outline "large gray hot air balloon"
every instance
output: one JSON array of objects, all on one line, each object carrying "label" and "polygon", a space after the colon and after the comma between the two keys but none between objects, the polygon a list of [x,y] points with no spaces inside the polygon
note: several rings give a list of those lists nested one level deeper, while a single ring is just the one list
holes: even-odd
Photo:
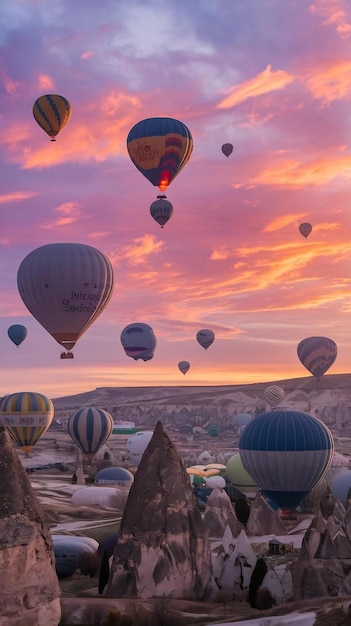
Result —
[{"label": "large gray hot air balloon", "polygon": [[143,361],[147,361],[153,358],[157,341],[152,327],[147,324],[138,322],[130,324],[124,328],[121,334],[121,342],[127,356],[131,357],[135,360],[142,359]]},{"label": "large gray hot air balloon", "polygon": [[23,301],[29,311],[57,342],[67,350],[71,350],[77,341],[102,312],[110,300],[113,289],[113,270],[109,259],[97,249],[87,245],[76,243],[56,243],[45,245],[34,250],[23,259],[18,270],[17,277],[18,290]]}]

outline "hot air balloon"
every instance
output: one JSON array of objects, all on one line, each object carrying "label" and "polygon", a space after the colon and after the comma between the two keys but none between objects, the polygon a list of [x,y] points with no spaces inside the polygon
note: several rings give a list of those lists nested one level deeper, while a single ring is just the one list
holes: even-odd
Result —
[{"label": "hot air balloon", "polygon": [[49,427],[52,421],[54,413],[54,407],[52,401],[43,394],[35,392],[18,392],[5,396],[2,401],[0,410],[1,420],[12,438],[27,455],[32,448]]},{"label": "hot air balloon", "polygon": [[11,325],[8,329],[8,335],[10,339],[17,347],[24,341],[27,336],[27,329],[25,326],[18,324],[14,324],[16,325]]},{"label": "hot air balloon", "polygon": [[150,213],[153,218],[159,223],[162,229],[173,214],[173,205],[167,200],[165,195],[157,195],[157,200],[153,202],[150,206]]},{"label": "hot air balloon", "polygon": [[302,236],[303,236],[306,238],[309,236],[312,231],[312,225],[309,223],[303,223],[299,225],[299,230]]},{"label": "hot air balloon", "polygon": [[322,377],[334,362],[337,356],[337,345],[332,339],[325,337],[309,337],[304,339],[298,344],[297,349],[298,358],[307,370],[318,380]]},{"label": "hot air balloon", "polygon": [[137,468],[145,451],[153,435],[153,431],[139,431],[128,438],[126,445],[127,453],[130,460],[133,465]]},{"label": "hot air balloon", "polygon": [[277,385],[271,385],[264,390],[264,398],[268,404],[272,409],[280,404],[284,398],[285,394],[284,389]]},{"label": "hot air balloon", "polygon": [[334,449],[333,438],[328,428],[316,418],[304,412],[284,410],[280,411],[276,410],[256,417],[244,430],[239,441],[239,451],[243,466],[260,488],[264,497],[269,501],[273,501],[283,511],[293,511],[298,505],[315,486],[327,471],[332,460]]},{"label": "hot air balloon", "polygon": [[152,327],[144,323],[132,323],[124,328],[121,334],[121,342],[127,356],[131,357],[135,360],[142,359],[143,361],[147,361],[153,358],[157,342],[156,337],[152,328]]},{"label": "hot air balloon", "polygon": [[110,436],[113,429],[113,419],[109,412],[103,409],[92,407],[87,408],[83,407],[74,412],[69,418],[67,424],[68,432],[73,440],[86,455],[90,462],[97,452]]},{"label": "hot air balloon", "polygon": [[33,116],[40,127],[48,134],[52,141],[56,141],[56,137],[69,120],[71,115],[71,106],[69,101],[63,96],[55,94],[48,94],[39,97],[35,102],[33,106]]},{"label": "hot air balloon", "polygon": [[230,143],[224,143],[221,149],[223,153],[226,157],[229,157],[231,154],[233,150],[233,145]]},{"label": "hot air balloon", "polygon": [[190,131],[184,123],[171,118],[163,117],[146,119],[137,123],[130,131],[127,138],[127,150],[132,161],[137,168],[154,186],[158,186],[161,192],[165,190],[189,160],[193,147],[193,141]]},{"label": "hot air balloon", "polygon": [[189,371],[190,367],[190,363],[187,361],[180,361],[178,364],[178,368],[184,375]]},{"label": "hot air balloon", "polygon": [[199,344],[206,350],[207,350],[210,345],[214,342],[215,336],[214,332],[212,330],[206,329],[202,329],[197,332],[196,338]]},{"label": "hot air balloon", "polygon": [[256,494],[258,490],[258,486],[250,475],[243,466],[241,458],[239,453],[235,453],[228,461],[226,467],[226,475],[231,484],[234,486],[245,495],[252,494]]},{"label": "hot air balloon", "polygon": [[17,277],[18,289],[21,297],[28,310],[61,346],[68,350],[72,349],[77,341],[103,311],[111,298],[113,287],[113,271],[110,260],[98,250],[88,245],[73,243],[57,243],[45,245],[34,250],[26,256],[19,266]]}]

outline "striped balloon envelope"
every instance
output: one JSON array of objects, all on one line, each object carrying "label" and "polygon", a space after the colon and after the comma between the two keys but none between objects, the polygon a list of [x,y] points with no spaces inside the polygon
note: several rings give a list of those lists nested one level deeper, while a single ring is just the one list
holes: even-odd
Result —
[{"label": "striped balloon envelope", "polygon": [[277,385],[271,385],[264,390],[264,398],[270,407],[273,408],[279,405],[282,400],[284,399],[285,393],[283,388]]},{"label": "striped balloon envelope", "polygon": [[1,420],[11,437],[27,455],[39,439],[49,427],[52,421],[54,413],[54,407],[52,401],[44,395],[36,392],[19,392],[8,395],[2,400],[0,412]]},{"label": "striped balloon envelope", "polygon": [[337,345],[332,339],[325,337],[316,336],[303,339],[297,346],[297,350],[298,358],[307,370],[318,380],[327,372],[336,359],[337,355]]},{"label": "striped balloon envelope", "polygon": [[304,412],[284,410],[276,410],[257,417],[249,424],[245,428],[239,440],[239,448],[240,456],[243,466],[262,491],[263,495],[268,501],[272,501],[284,511],[294,510],[299,504],[312,490],[327,471],[331,463],[334,451],[333,437],[328,428],[316,418]]},{"label": "striped balloon envelope", "polygon": [[68,424],[68,432],[73,440],[87,456],[90,462],[97,452],[109,437],[112,432],[114,424],[113,419],[109,412],[105,410],[93,407],[94,408],[82,408],[77,410],[69,417]]},{"label": "striped balloon envelope", "polygon": [[69,101],[63,96],[56,94],[48,94],[39,97],[35,102],[33,106],[33,116],[40,127],[48,134],[52,141],[56,141],[56,137],[69,120],[71,115],[71,106]]},{"label": "striped balloon envelope", "polygon": [[160,191],[164,191],[183,168],[190,158],[193,148],[193,140],[190,131],[184,123],[175,119],[164,117],[157,117],[143,120],[137,123],[130,131],[127,137],[127,150],[132,161],[136,167],[154,186],[158,186]]}]

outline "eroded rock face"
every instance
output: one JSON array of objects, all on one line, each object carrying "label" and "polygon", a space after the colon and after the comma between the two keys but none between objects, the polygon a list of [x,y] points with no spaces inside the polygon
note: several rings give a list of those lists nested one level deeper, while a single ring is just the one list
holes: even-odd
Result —
[{"label": "eroded rock face", "polygon": [[229,497],[223,489],[216,487],[211,493],[208,498],[206,505],[204,517],[204,524],[208,531],[210,537],[215,537],[222,538],[224,534],[226,527],[229,526],[233,537],[237,537],[244,528],[244,527],[238,520]]},{"label": "eroded rock face", "polygon": [[211,557],[209,540],[188,476],[175,448],[167,435],[163,430],[162,423],[158,422],[151,440],[142,458],[129,493],[120,527],[118,541],[114,553],[109,581],[105,595],[111,597],[132,597],[144,599],[161,596],[185,599],[203,599],[211,576]]},{"label": "eroded rock face", "polygon": [[246,532],[248,536],[262,536],[267,534],[284,535],[286,532],[285,527],[277,512],[272,509],[260,493],[258,493],[255,498],[254,502],[252,503],[249,516],[246,527]]},{"label": "eroded rock face", "polygon": [[61,612],[59,596],[60,590],[55,570],[55,563],[51,535],[38,499],[31,486],[23,467],[4,427],[0,426],[0,622],[1,626],[56,626],[60,623]]}]

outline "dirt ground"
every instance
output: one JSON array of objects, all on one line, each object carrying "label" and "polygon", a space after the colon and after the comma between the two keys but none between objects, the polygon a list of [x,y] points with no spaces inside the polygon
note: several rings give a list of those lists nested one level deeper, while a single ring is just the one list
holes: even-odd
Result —
[{"label": "dirt ground", "polygon": [[[347,598],[316,598],[312,600],[297,602],[281,605],[272,609],[264,611],[253,609],[245,602],[233,602],[225,605],[216,603],[190,602],[175,600],[167,601],[166,611],[175,611],[184,617],[188,625],[207,626],[215,622],[233,622],[263,618],[268,618],[272,616],[282,616],[282,626],[284,622],[284,615],[296,612],[316,612],[315,626],[351,626],[351,596]],[[155,607],[155,601],[118,600],[99,598],[73,598],[63,597],[61,601],[62,613],[62,623],[82,625],[86,609],[91,616],[95,612],[102,617],[113,607],[123,613],[130,613],[131,610],[136,611],[143,607],[153,611]]]}]

